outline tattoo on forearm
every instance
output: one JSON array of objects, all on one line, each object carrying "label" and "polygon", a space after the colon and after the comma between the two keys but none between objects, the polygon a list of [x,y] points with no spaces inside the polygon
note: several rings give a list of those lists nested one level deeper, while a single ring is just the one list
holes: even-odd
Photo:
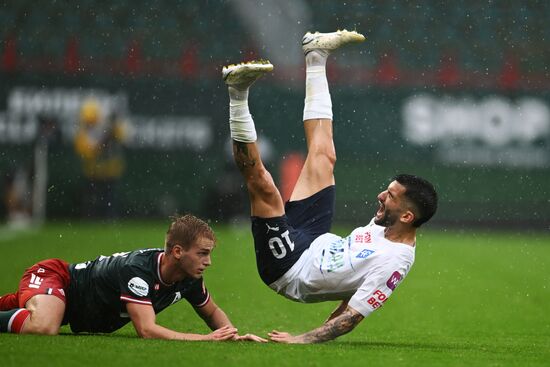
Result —
[{"label": "tattoo on forearm", "polygon": [[256,165],[256,159],[252,158],[248,149],[247,143],[245,143],[234,141],[233,144],[234,157],[236,162],[239,169],[242,170],[248,167],[252,167]]},{"label": "tattoo on forearm", "polygon": [[315,343],[322,342],[334,339],[353,330],[364,317],[360,314],[347,309],[340,315],[324,324],[324,325],[316,329],[302,335],[306,343]]}]

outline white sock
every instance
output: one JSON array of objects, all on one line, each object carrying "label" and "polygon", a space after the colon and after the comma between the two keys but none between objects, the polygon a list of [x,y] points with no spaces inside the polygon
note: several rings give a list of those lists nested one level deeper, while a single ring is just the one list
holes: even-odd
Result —
[{"label": "white sock", "polygon": [[332,111],[332,105],[326,73],[326,61],[329,54],[326,50],[316,50],[306,54],[306,82],[305,99],[303,115],[303,120],[316,119],[328,119],[332,120],[333,116]]},{"label": "white sock", "polygon": [[230,86],[228,88],[230,100],[229,109],[229,118],[231,138],[236,141],[247,143],[251,143],[257,141],[257,136],[253,119],[249,111],[248,102],[248,88],[241,90]]}]

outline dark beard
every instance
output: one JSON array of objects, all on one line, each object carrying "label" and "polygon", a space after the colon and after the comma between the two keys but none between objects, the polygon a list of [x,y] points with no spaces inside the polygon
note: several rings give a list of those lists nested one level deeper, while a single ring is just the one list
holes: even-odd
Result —
[{"label": "dark beard", "polygon": [[397,218],[391,213],[387,211],[385,211],[383,217],[379,219],[375,219],[374,223],[381,226],[385,227],[389,227],[393,225],[396,222]]}]

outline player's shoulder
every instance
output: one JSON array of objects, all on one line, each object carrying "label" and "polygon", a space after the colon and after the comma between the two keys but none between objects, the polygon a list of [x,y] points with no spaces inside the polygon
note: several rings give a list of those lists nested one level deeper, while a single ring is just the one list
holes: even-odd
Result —
[{"label": "player's shoulder", "polygon": [[159,254],[163,252],[163,250],[158,248],[148,248],[144,249],[140,249],[129,252],[127,257],[123,265],[125,267],[129,267],[145,269],[153,268],[158,261]]},{"label": "player's shoulder", "polygon": [[154,257],[154,256],[158,255],[159,252],[163,252],[163,249],[157,248],[144,248],[142,249],[137,249],[129,252],[129,253],[132,257],[143,258]]},{"label": "player's shoulder", "polygon": [[374,218],[367,224],[362,226],[358,226],[351,230],[348,237],[350,237],[355,238],[358,234],[367,236],[367,238],[371,238],[374,234],[379,234],[380,230],[379,226],[374,223]]},{"label": "player's shoulder", "polygon": [[352,231],[361,230],[376,228],[381,227],[374,223],[375,218],[373,217],[367,224],[358,226]]}]

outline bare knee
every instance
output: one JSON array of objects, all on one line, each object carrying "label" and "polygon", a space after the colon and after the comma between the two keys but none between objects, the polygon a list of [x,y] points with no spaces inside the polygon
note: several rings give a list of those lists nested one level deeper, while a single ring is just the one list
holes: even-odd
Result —
[{"label": "bare knee", "polygon": [[326,144],[317,144],[313,142],[309,145],[308,158],[309,159],[315,162],[318,162],[324,166],[332,170],[334,169],[336,162],[336,152],[333,144],[328,145]]},{"label": "bare knee", "polygon": [[59,333],[59,329],[62,322],[65,309],[65,305],[64,301],[52,295],[35,295],[27,301],[25,308],[31,313],[23,325],[21,332],[27,334],[56,335]]},{"label": "bare knee", "polygon": [[332,147],[332,149],[325,150],[325,152],[323,153],[326,159],[330,165],[332,169],[334,169],[336,162],[337,158],[336,157],[336,153],[334,147]]},{"label": "bare knee", "polygon": [[58,326],[54,326],[44,325],[46,326],[41,326],[37,328],[33,334],[48,335],[52,335],[50,336],[57,335],[58,335],[59,331],[59,327]]},{"label": "bare knee", "polygon": [[247,185],[249,192],[255,196],[266,197],[275,195],[279,195],[278,190],[275,185],[272,177],[270,173],[263,167],[248,178]]},{"label": "bare knee", "polygon": [[22,329],[22,333],[27,334],[52,335],[58,335],[59,331],[60,325],[49,323],[37,322],[30,317],[25,322]]},{"label": "bare knee", "polygon": [[59,326],[46,326],[41,329],[41,334],[44,335],[58,335],[59,333]]}]

